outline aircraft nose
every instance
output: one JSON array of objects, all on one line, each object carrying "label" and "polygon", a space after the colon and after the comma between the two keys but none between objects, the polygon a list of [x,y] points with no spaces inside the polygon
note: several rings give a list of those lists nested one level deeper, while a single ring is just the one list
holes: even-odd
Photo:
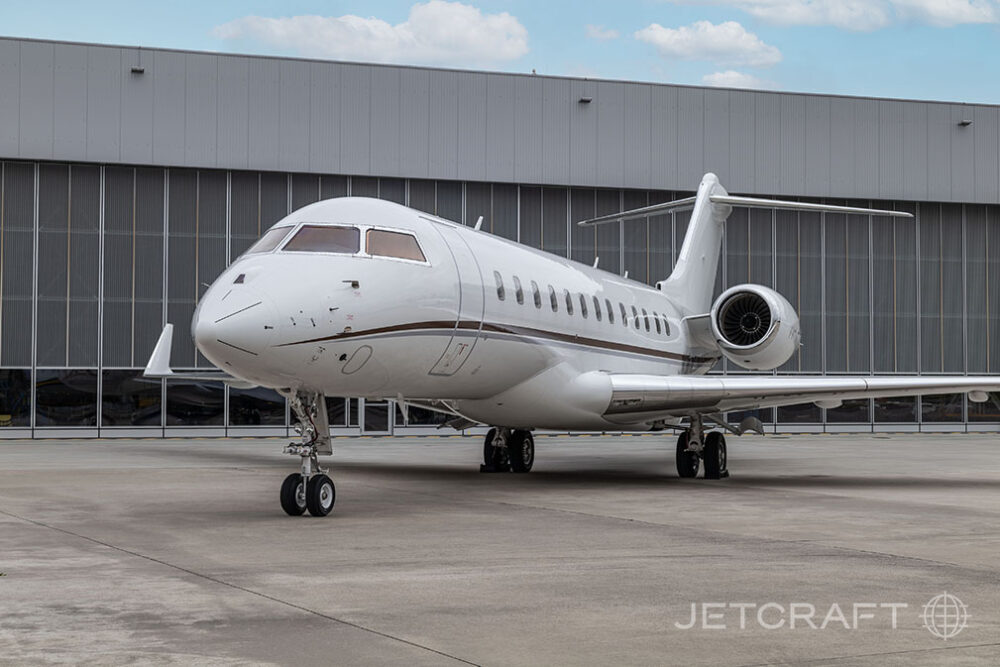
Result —
[{"label": "aircraft nose", "polygon": [[249,289],[231,290],[219,299],[210,293],[200,302],[192,322],[192,334],[196,345],[203,355],[219,367],[228,366],[240,367],[260,356],[267,346],[274,325],[270,307],[263,296]]}]

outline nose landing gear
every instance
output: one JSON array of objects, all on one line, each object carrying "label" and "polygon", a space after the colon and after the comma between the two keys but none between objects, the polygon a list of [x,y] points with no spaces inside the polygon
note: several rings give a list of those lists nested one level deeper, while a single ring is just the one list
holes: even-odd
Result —
[{"label": "nose landing gear", "polygon": [[291,516],[299,516],[308,511],[313,516],[326,516],[333,510],[336,497],[335,485],[318,462],[318,455],[332,455],[332,445],[324,397],[322,393],[301,391],[282,392],[288,399],[292,410],[298,422],[295,428],[301,438],[300,443],[290,443],[284,449],[285,453],[301,457],[301,471],[287,476],[281,486],[280,498],[282,509]]}]

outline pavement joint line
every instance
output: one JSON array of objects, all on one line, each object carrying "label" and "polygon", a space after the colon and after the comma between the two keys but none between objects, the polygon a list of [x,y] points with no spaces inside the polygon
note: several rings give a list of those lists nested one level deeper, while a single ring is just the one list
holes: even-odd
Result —
[{"label": "pavement joint line", "polygon": [[66,529],[0,509],[0,514],[31,524],[78,538],[135,557],[143,559],[192,576],[264,599],[331,621],[442,656],[463,664],[478,666],[478,664],[428,646],[346,620],[258,591],[242,586],[144,554]]},{"label": "pavement joint line", "polygon": [[[990,642],[986,643],[958,645],[950,644],[934,647],[883,652],[834,656],[796,661],[796,664],[817,664],[828,663],[865,657],[877,657],[937,652],[956,649],[983,648],[987,647],[1000,646],[1000,642]],[[762,663],[747,663],[738,667],[768,667],[778,663],[772,662],[764,662]]]}]

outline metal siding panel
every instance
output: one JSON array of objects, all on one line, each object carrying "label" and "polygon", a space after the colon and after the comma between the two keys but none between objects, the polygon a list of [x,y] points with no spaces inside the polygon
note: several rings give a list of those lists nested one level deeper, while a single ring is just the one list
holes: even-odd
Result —
[{"label": "metal siding panel", "polygon": [[806,114],[805,97],[796,95],[781,95],[781,130],[780,141],[781,149],[780,166],[781,176],[780,193],[787,195],[801,195],[805,193],[806,154],[806,125],[805,118]]},{"label": "metal siding panel", "polygon": [[716,173],[724,185],[728,185],[731,181],[730,164],[730,133],[729,114],[730,98],[729,91],[723,90],[709,89],[704,91],[704,170]]},{"label": "metal siding panel", "polygon": [[400,123],[401,106],[400,93],[400,72],[394,68],[374,67],[371,73],[371,140],[371,172],[380,175],[398,175],[400,171],[399,167]]},{"label": "metal siding panel", "polygon": [[465,178],[479,180],[485,179],[486,167],[486,147],[487,87],[486,78],[473,73],[456,73],[458,90],[458,120],[457,125],[458,141],[457,164],[458,174]]},{"label": "metal siding panel", "polygon": [[988,355],[989,372],[993,374],[1000,374],[1000,290],[995,287],[1000,284],[1000,206],[989,206],[987,213],[988,258],[986,283],[988,287],[988,320],[989,332]]},{"label": "metal siding panel", "polygon": [[855,161],[855,140],[854,105],[852,100],[841,98],[830,98],[831,131],[830,136],[830,182],[829,195],[849,196],[854,190],[855,181],[854,177]]},{"label": "metal siding panel", "polygon": [[967,205],[966,210],[966,258],[965,269],[967,329],[968,340],[967,351],[968,362],[967,371],[972,374],[984,374],[989,372],[987,355],[989,335],[988,324],[988,315],[989,311],[987,277],[988,248],[986,206]]},{"label": "metal siding panel", "polygon": [[516,95],[515,76],[498,74],[486,76],[487,94],[486,124],[485,135],[486,148],[485,157],[485,173],[487,179],[507,182],[515,180],[515,99]]},{"label": "metal siding panel", "polygon": [[515,101],[513,109],[514,121],[514,150],[515,178],[520,183],[544,183],[544,160],[543,151],[544,133],[543,128],[544,106],[544,81],[536,77],[515,77]]},{"label": "metal siding panel", "polygon": [[971,120],[973,109],[965,105],[952,105],[951,110],[951,166],[952,188],[951,201],[968,202],[973,201],[975,194],[975,155],[977,139],[975,129],[975,124],[965,127],[960,126],[959,122],[965,120]]},{"label": "metal siding panel", "polygon": [[882,197],[899,197],[905,190],[904,171],[905,166],[903,149],[904,145],[904,124],[905,102],[879,101],[879,152],[880,156],[879,183],[879,192]]},{"label": "metal siding panel", "polygon": [[896,314],[895,303],[896,269],[894,243],[894,225],[892,219],[874,218],[872,229],[872,306],[873,320],[872,325],[874,357],[873,373],[892,373],[896,371],[896,345],[895,334]]},{"label": "metal siding panel", "polygon": [[942,211],[941,271],[943,370],[950,373],[961,373],[965,371],[964,354],[964,335],[963,308],[964,304],[963,255],[963,207],[959,204],[943,204]]},{"label": "metal siding panel", "polygon": [[[647,284],[652,281],[649,275],[648,245],[649,241],[649,221],[647,217],[622,222],[624,226],[624,264],[623,269],[628,272],[630,278]],[[623,209],[628,210],[644,207],[648,205],[648,190],[626,190],[623,194]]]},{"label": "metal siding panel", "polygon": [[975,190],[974,201],[979,202],[995,202],[1000,201],[1000,165],[997,160],[1000,155],[1000,142],[998,142],[998,124],[1000,124],[1000,113],[997,107],[976,106],[973,110],[973,123],[972,127],[975,137],[974,145],[975,157],[974,173],[975,177]]},{"label": "metal siding panel", "polygon": [[826,372],[848,372],[848,311],[849,303],[848,284],[847,225],[846,216],[839,214],[825,214],[825,319],[824,324],[826,348]]},{"label": "metal siding panel", "polygon": [[185,61],[185,111],[184,164],[203,167],[216,165],[218,106],[218,57],[201,54],[187,54]]},{"label": "metal siding panel", "polygon": [[20,134],[18,155],[22,157],[37,158],[51,158],[53,154],[53,108],[54,46],[50,44],[31,42],[21,42],[21,63],[19,97]]},{"label": "metal siding panel", "polygon": [[564,184],[570,182],[570,127],[566,117],[570,101],[570,81],[562,79],[546,79],[543,83],[542,157],[544,182],[552,184]]},{"label": "metal siding panel", "polygon": [[72,189],[69,248],[68,364],[72,366],[98,366],[98,321],[100,237],[100,219],[101,211],[100,188],[101,180],[99,167],[95,165],[78,165],[71,168],[71,185]]},{"label": "metal siding panel", "polygon": [[134,168],[108,166],[105,171],[104,192],[104,231],[103,358],[104,366],[132,366],[133,312],[132,304],[133,278],[135,267],[134,246],[137,236],[133,233],[134,177]]},{"label": "metal siding panel", "polygon": [[144,364],[156,343],[163,326],[163,296],[164,236],[163,232],[164,190],[164,170],[159,168],[138,168],[136,172],[135,237],[134,320],[133,344],[135,353],[131,363],[139,365]]},{"label": "metal siding panel", "polygon": [[849,348],[847,353],[848,371],[869,373],[871,370],[870,272],[869,217],[850,214],[847,218],[847,264],[848,310],[848,342]]},{"label": "metal siding panel", "polygon": [[920,284],[920,367],[921,373],[934,373],[942,371],[942,320],[941,316],[942,298],[940,204],[921,204],[919,211],[919,232],[920,262],[918,273]]},{"label": "metal siding panel", "polygon": [[[88,66],[87,47],[69,44],[55,44],[53,48],[53,120],[52,133],[53,155],[69,160],[87,160],[88,108]],[[102,118],[95,116],[93,121],[95,125],[105,123]]]},{"label": "metal siding panel", "polygon": [[820,268],[823,261],[822,250],[822,231],[821,214],[813,212],[800,212],[798,217],[799,221],[799,238],[798,245],[800,269],[799,277],[800,305],[799,314],[801,322],[802,339],[800,371],[817,373],[823,371],[823,295],[824,287],[820,273]]},{"label": "metal siding panel", "polygon": [[902,170],[903,176],[903,184],[902,197],[911,200],[925,200],[928,196],[928,126],[927,105],[907,101],[903,106],[902,150],[903,160]]},{"label": "metal siding panel", "polygon": [[122,64],[122,49],[96,46],[87,47],[86,62],[87,69],[86,154],[88,160],[100,162],[121,160]]},{"label": "metal siding panel", "polygon": [[279,169],[291,171],[300,171],[309,169],[310,125],[311,63],[298,61],[283,61],[281,68],[279,118]]},{"label": "metal siding panel", "polygon": [[249,62],[249,119],[248,166],[254,168],[273,168],[280,151],[280,110],[281,70],[279,61],[251,58]]},{"label": "metal siding panel", "polygon": [[[597,226],[595,257],[599,257],[599,266],[604,270],[614,274],[621,275],[621,257],[622,221],[614,223],[609,223]],[[600,216],[621,211],[622,196],[620,190],[602,190],[597,190],[595,215]]]},{"label": "metal siding panel", "polygon": [[20,71],[20,42],[12,40],[0,39],[0,89],[3,93],[0,97],[0,155],[15,157],[19,155],[20,115],[19,105]]},{"label": "metal siding panel", "polygon": [[678,96],[677,116],[678,138],[678,178],[683,187],[691,188],[697,186],[705,172],[704,150],[705,146],[704,134],[705,130],[705,90],[690,88],[682,88],[677,90]]},{"label": "metal siding panel", "polygon": [[36,359],[39,366],[66,366],[67,301],[69,258],[68,254],[69,238],[69,170],[66,164],[43,163],[39,167],[38,228],[37,317]]},{"label": "metal siding panel", "polygon": [[244,57],[217,56],[218,80],[218,93],[216,147],[216,166],[230,168],[247,168],[248,162],[250,89],[249,84],[249,59]]},{"label": "metal siding panel", "polygon": [[781,184],[781,105],[779,96],[758,92],[755,96],[755,126],[757,169],[755,177],[756,186],[759,193],[775,194],[780,192]]},{"label": "metal siding panel", "polygon": [[580,99],[586,97],[595,98],[597,83],[585,80],[571,80],[570,85],[570,99],[567,111],[569,116],[570,138],[570,182],[583,185],[594,185],[597,181],[597,126],[598,115],[595,103],[579,103]]},{"label": "metal siding panel", "polygon": [[543,188],[542,199],[542,229],[541,248],[547,252],[563,257],[568,256],[567,247],[567,224],[568,214],[567,205],[568,199],[567,190],[562,188]]},{"label": "metal siding panel", "polygon": [[[895,239],[895,308],[896,318],[895,327],[896,371],[903,373],[917,373],[919,349],[917,342],[919,329],[917,292],[919,283],[917,249],[917,226],[913,220],[895,220],[891,222],[875,220],[881,224],[893,224]],[[916,214],[916,204],[897,203],[895,208]]]},{"label": "metal siding panel", "polygon": [[815,196],[828,196],[830,192],[831,119],[830,98],[817,96],[807,96],[805,111],[805,161],[803,193]]},{"label": "metal siding panel", "polygon": [[[175,323],[191,322],[200,289],[198,284],[197,201],[197,171],[172,168],[169,172],[169,185],[168,290],[168,321]],[[196,353],[191,336],[185,334],[182,327],[174,336],[172,354],[173,364],[179,368],[190,368],[195,366]]]},{"label": "metal siding panel", "polygon": [[927,199],[938,201],[946,201],[951,199],[952,176],[951,171],[951,114],[949,106],[942,104],[929,104],[925,106],[927,117],[927,129],[925,141],[927,147],[928,157]]},{"label": "metal siding panel", "polygon": [[[652,128],[651,85],[633,84],[625,87],[624,94],[624,139],[623,143],[624,163],[623,176],[624,184],[630,188],[648,188],[652,185],[651,163],[652,157],[651,134]],[[642,200],[646,200],[646,193],[642,192]]]},{"label": "metal siding panel", "polygon": [[341,119],[340,134],[341,156],[341,170],[346,173],[371,174],[371,66],[344,65],[341,74],[341,92],[340,99]]},{"label": "metal siding panel", "polygon": [[[595,182],[605,186],[624,186],[623,178],[625,167],[625,84],[606,82],[598,82],[595,100],[597,116],[597,125],[596,134],[597,146],[595,171],[597,180]],[[617,224],[610,227],[617,228]]]},{"label": "metal siding panel", "polygon": [[755,192],[756,153],[755,148],[755,98],[752,92],[729,90],[729,180],[723,185],[735,192]]},{"label": "metal siding panel", "polygon": [[458,78],[455,72],[433,71],[429,74],[430,104],[430,113],[428,129],[428,175],[432,177],[453,179],[458,178],[457,160],[458,152]]},{"label": "metal siding panel", "polygon": [[405,103],[405,109],[401,109],[400,116],[399,156],[400,172],[413,176],[427,174],[428,170],[429,139],[428,132],[430,121],[430,73],[424,70],[403,70],[400,74],[400,97]]},{"label": "metal siding panel", "polygon": [[[119,153],[121,161],[135,163],[151,163],[153,159],[154,85],[156,74],[155,61],[156,53],[124,48],[121,52],[119,76],[120,96],[120,126],[119,130],[120,142]],[[131,73],[131,66],[141,64],[147,68],[147,72],[142,74]]]},{"label": "metal siding panel", "polygon": [[153,159],[156,163],[170,165],[183,163],[184,155],[185,115],[185,76],[186,58],[184,54],[160,51],[155,55],[153,125]]},{"label": "metal siding panel", "polygon": [[330,63],[314,62],[310,64],[309,168],[318,172],[336,172],[340,170],[340,126],[341,122],[340,99],[340,66]]},{"label": "metal siding panel", "polygon": [[855,129],[854,137],[855,145],[855,160],[854,177],[855,185],[852,192],[852,196],[869,197],[879,197],[879,181],[880,163],[878,134],[879,124],[879,104],[877,100],[859,99],[854,101],[855,111],[854,115]]},{"label": "metal siding panel", "polygon": [[3,183],[4,195],[0,214],[3,218],[2,245],[3,279],[0,283],[0,306],[2,313],[0,320],[0,364],[6,367],[31,365],[31,335],[25,335],[25,323],[30,323],[31,319],[33,297],[34,195],[34,165],[26,163],[8,163],[3,164]]}]

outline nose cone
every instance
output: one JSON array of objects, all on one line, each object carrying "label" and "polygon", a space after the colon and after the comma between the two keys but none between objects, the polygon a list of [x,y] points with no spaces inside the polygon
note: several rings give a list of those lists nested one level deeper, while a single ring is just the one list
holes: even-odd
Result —
[{"label": "nose cone", "polygon": [[197,347],[202,354],[218,367],[231,369],[241,375],[250,375],[260,365],[260,358],[267,348],[274,324],[271,307],[264,296],[248,288],[228,290],[222,297],[215,296],[216,290],[211,290],[199,304],[192,322],[192,334]]}]

